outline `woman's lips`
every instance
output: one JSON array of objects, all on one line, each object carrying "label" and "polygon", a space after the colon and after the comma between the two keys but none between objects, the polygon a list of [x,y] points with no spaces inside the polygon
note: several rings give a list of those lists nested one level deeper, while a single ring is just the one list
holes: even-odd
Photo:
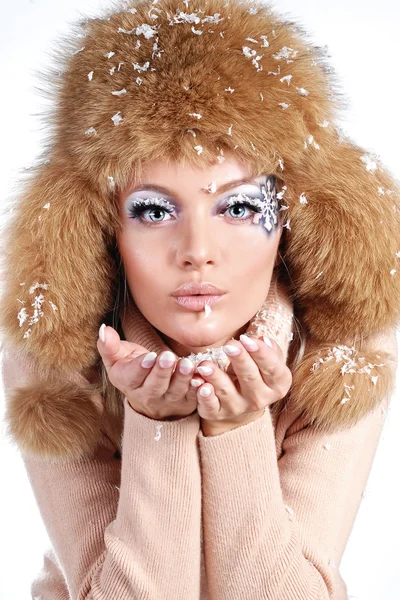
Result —
[{"label": "woman's lips", "polygon": [[200,311],[204,310],[204,306],[207,304],[211,306],[223,298],[224,294],[219,295],[198,295],[178,296],[174,298],[181,306],[188,310],[196,311]]}]

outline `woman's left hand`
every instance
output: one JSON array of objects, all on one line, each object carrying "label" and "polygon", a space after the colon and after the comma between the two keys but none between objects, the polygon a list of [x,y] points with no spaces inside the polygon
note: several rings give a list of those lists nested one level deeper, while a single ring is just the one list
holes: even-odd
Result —
[{"label": "woman's left hand", "polygon": [[[231,361],[228,372],[222,371],[217,365],[210,361],[204,361],[198,366],[197,371],[202,379],[196,375],[192,378],[200,383],[197,392],[197,411],[200,417],[203,435],[217,435],[248,423],[261,417],[267,407],[284,397],[290,389],[292,382],[292,375],[290,370],[284,362],[283,352],[276,342],[271,340],[272,348],[260,339],[241,335],[239,341],[230,339],[224,348]],[[237,354],[230,353],[229,349],[235,349]],[[208,396],[204,395],[206,389],[210,392]]]}]

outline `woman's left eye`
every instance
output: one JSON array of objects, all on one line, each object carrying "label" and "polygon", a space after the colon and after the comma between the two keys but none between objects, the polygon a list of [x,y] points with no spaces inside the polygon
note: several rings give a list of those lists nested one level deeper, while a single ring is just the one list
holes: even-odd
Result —
[{"label": "woman's left eye", "polygon": [[[255,212],[261,212],[258,208],[244,202],[240,203],[237,203],[233,205],[228,207],[225,212],[228,212],[232,218],[242,219],[250,217]],[[247,214],[245,214],[247,210]]]}]

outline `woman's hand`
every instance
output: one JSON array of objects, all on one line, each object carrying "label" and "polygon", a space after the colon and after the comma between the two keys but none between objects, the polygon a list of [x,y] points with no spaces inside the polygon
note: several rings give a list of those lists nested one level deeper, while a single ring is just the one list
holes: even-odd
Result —
[{"label": "woman's hand", "polygon": [[201,419],[202,433],[207,436],[217,435],[258,419],[264,412],[265,408],[284,397],[289,390],[292,382],[292,375],[290,369],[285,365],[282,349],[272,340],[272,349],[260,339],[241,335],[240,341],[232,340],[223,348],[231,359],[232,376],[224,372],[210,361],[203,361],[197,369],[203,379],[196,377],[192,378],[200,384],[197,390],[198,405],[197,410]]},{"label": "woman's hand", "polygon": [[194,412],[197,407],[196,391],[189,384],[194,371],[194,366],[189,359],[181,359],[177,364],[175,355],[169,351],[161,353],[158,357],[155,352],[149,353],[144,347],[121,339],[117,332],[111,326],[104,327],[105,343],[99,338],[97,342],[97,348],[101,356],[111,383],[124,394],[132,408],[147,417],[158,420],[186,417]]}]

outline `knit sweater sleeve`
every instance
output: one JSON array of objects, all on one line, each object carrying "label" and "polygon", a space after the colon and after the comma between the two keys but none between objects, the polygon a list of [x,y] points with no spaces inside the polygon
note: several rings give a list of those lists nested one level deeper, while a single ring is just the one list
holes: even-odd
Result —
[{"label": "knit sweater sleeve", "polygon": [[[94,456],[58,461],[22,456],[31,485],[58,562],[64,575],[69,594],[59,600],[130,600],[177,599],[198,600],[200,593],[200,556],[201,482],[197,440],[200,424],[197,412],[180,420],[162,422],[148,418],[132,409],[125,398],[124,402],[125,414],[122,447],[122,463],[114,457],[115,448],[105,435]],[[32,596],[52,600],[62,592],[55,562],[47,558],[40,575],[32,585]]]},{"label": "knit sweater sleeve", "polygon": [[319,433],[310,427],[295,421],[283,441],[279,461],[275,443],[275,434],[269,408],[258,420],[216,436],[206,437],[199,431],[199,443],[203,492],[203,515],[205,564],[211,600],[258,600],[265,597],[271,600],[347,600],[346,587],[338,570],[343,552],[354,522],[369,475],[384,422],[385,408],[381,405],[350,428],[329,434]]}]

